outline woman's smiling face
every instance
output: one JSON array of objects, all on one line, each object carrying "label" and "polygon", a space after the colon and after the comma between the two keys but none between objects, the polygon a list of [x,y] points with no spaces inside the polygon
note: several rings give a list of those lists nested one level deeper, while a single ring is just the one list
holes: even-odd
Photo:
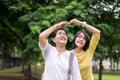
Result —
[{"label": "woman's smiling face", "polygon": [[84,47],[86,42],[84,33],[82,31],[76,38],[75,43],[77,47],[82,48]]},{"label": "woman's smiling face", "polygon": [[57,43],[60,44],[65,44],[66,46],[67,42],[67,38],[68,39],[65,31],[63,30],[58,30],[55,37],[53,38],[53,42],[57,44]]}]

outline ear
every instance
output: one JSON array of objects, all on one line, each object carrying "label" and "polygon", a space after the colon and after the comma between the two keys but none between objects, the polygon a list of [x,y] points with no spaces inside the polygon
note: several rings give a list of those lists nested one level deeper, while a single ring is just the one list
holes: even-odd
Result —
[{"label": "ear", "polygon": [[52,40],[55,44],[55,38],[52,38]]}]

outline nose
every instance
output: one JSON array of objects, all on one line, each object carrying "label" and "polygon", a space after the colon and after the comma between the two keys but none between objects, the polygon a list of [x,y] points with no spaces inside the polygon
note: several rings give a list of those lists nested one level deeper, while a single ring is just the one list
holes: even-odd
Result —
[{"label": "nose", "polygon": [[83,39],[84,38],[80,38],[81,42]]},{"label": "nose", "polygon": [[64,33],[62,33],[61,36],[66,36],[66,34]]},{"label": "nose", "polygon": [[60,36],[65,39],[67,39],[67,38],[66,34],[61,34]]}]

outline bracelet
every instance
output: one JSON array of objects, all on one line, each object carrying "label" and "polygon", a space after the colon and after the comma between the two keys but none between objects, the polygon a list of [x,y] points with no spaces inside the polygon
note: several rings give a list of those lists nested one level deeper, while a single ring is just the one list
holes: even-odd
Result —
[{"label": "bracelet", "polygon": [[85,27],[86,22],[82,22],[82,27]]}]

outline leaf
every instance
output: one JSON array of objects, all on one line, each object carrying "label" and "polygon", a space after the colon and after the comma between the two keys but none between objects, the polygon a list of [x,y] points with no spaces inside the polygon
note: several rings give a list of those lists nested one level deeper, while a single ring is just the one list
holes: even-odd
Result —
[{"label": "leaf", "polygon": [[69,38],[70,42],[72,41],[74,37],[72,33],[69,33],[68,36],[68,40]]},{"label": "leaf", "polygon": [[45,26],[49,27],[51,25],[49,21],[47,20],[43,20],[45,21],[41,21],[42,26]]},{"label": "leaf", "polygon": [[41,31],[41,27],[36,25],[37,26],[32,26],[30,27],[33,34],[39,33]]}]

